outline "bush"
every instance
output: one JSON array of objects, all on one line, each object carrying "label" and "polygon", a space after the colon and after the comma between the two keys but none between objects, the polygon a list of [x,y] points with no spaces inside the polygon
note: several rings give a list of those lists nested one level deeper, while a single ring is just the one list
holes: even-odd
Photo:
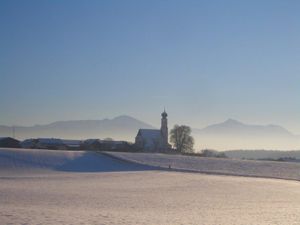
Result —
[{"label": "bush", "polygon": [[227,158],[226,154],[223,152],[219,152],[215,150],[205,149],[201,151],[200,155],[204,157],[210,157],[223,158]]}]

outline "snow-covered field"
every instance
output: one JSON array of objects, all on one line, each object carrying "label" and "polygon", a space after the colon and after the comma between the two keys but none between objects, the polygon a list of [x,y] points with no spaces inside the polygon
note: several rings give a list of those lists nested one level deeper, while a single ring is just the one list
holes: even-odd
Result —
[{"label": "snow-covered field", "polygon": [[[299,224],[300,218],[300,183],[296,181],[242,177],[208,175],[197,173],[186,173],[165,171],[142,165],[133,164],[108,157],[104,155],[88,152],[69,152],[63,151],[0,149],[0,224],[173,224],[185,224],[226,225],[245,224],[249,225],[266,224],[276,224],[285,225]],[[136,155],[141,159],[143,155]]]},{"label": "snow-covered field", "polygon": [[122,162],[112,158],[103,156],[95,152],[81,151],[67,151],[49,150],[27,149],[6,149],[0,148],[0,175],[1,177],[13,174],[14,176],[28,174],[38,174],[40,173],[45,174],[61,172],[101,172],[146,170],[152,168],[148,166],[138,165],[130,163]]},{"label": "snow-covered field", "polygon": [[132,162],[164,168],[169,168],[169,164],[173,170],[181,171],[200,172],[210,174],[227,175],[250,176],[255,177],[274,178],[294,180],[300,181],[300,163],[283,162],[265,161],[244,160],[236,159],[209,158],[205,157],[185,156],[154,153],[136,153],[114,152],[105,152],[109,155]]}]

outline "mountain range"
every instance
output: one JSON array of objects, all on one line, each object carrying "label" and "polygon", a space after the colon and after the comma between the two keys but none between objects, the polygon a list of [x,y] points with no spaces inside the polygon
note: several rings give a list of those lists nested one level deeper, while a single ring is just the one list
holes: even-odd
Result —
[{"label": "mountain range", "polygon": [[286,129],[280,126],[276,125],[252,125],[243,123],[232,119],[228,119],[227,121],[217,124],[211,125],[205,128],[201,129],[194,129],[193,134],[197,142],[198,148],[210,148],[219,150],[238,149],[256,149],[287,150],[291,150],[300,149],[300,136],[293,134]]},{"label": "mountain range", "polygon": [[[221,150],[248,149],[274,149],[289,150],[300,149],[300,137],[293,134],[281,126],[273,125],[251,125],[243,123],[233,119],[228,119],[227,121],[220,123],[208,126],[202,129],[193,128],[192,133],[195,139],[195,148],[199,150],[205,148]],[[112,119],[94,120],[83,120],[61,121],[43,125],[27,126],[0,126],[0,136],[14,136],[20,140],[28,138],[47,137],[52,137],[70,139],[105,138],[110,137],[117,140],[127,140],[133,142],[139,128],[152,129],[156,127],[126,115],[122,115]]]},{"label": "mountain range", "polygon": [[290,137],[294,136],[293,134],[286,129],[280,126],[274,125],[265,125],[267,126],[259,125],[251,125],[245,124],[236,120],[230,119],[229,119],[225,121],[225,122],[208,126],[208,127],[201,129],[194,129],[194,132],[205,135],[212,135],[233,136],[238,136],[236,135],[248,137],[247,136],[267,137],[271,136]]},{"label": "mountain range", "polygon": [[16,126],[12,127],[8,126],[0,126],[0,136],[13,136],[13,130],[14,130],[16,138],[21,139],[43,137],[53,137],[69,139],[76,139],[99,138],[101,139],[109,137],[119,140],[126,140],[133,141],[136,135],[138,129],[143,128],[149,129],[153,129],[154,127],[148,124],[129,116],[123,115],[112,119],[94,120],[83,120],[61,121],[43,125],[27,126],[29,127],[21,126]]}]

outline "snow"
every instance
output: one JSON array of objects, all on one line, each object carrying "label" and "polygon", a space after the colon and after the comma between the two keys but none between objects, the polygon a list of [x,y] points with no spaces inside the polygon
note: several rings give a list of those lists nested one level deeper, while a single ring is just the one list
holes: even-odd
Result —
[{"label": "snow", "polygon": [[124,171],[147,170],[152,167],[122,162],[118,161],[110,157],[99,154],[95,152],[81,151],[71,151],[49,150],[27,149],[10,149],[0,148],[0,177],[8,174],[41,173],[58,171],[63,172],[63,171],[76,172],[99,172]]},{"label": "snow", "polygon": [[196,172],[200,172],[209,174],[230,175],[248,176],[257,177],[274,178],[296,180],[300,180],[300,163],[280,162],[247,160],[231,159],[209,158],[204,157],[188,156],[176,155],[153,153],[136,153],[114,152],[106,152],[108,154],[121,159],[142,164],[160,167],[165,169],[169,168],[169,164],[173,170]]},{"label": "snow", "polygon": [[[0,151],[0,218],[1,224],[75,224],[121,224],[156,224],[177,225],[181,224],[230,225],[256,224],[265,225],[273,224],[288,225],[298,224],[300,220],[300,183],[296,181],[242,177],[208,175],[197,173],[185,173],[162,170],[147,166],[127,162],[127,160],[137,160],[157,165],[167,165],[171,158],[175,166],[186,166],[190,161],[196,168],[194,159],[183,157],[158,154],[136,154],[114,153],[114,157],[86,151],[64,151],[13,149],[2,149]],[[215,164],[213,168],[218,169],[219,165],[226,164],[221,160],[211,164]]]}]

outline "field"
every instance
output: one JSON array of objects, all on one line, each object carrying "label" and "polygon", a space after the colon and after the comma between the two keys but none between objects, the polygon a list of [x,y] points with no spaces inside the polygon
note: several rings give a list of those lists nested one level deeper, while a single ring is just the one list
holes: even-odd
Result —
[{"label": "field", "polygon": [[300,181],[300,163],[292,162],[260,161],[251,160],[231,159],[215,158],[201,157],[163,154],[155,153],[136,153],[114,152],[107,152],[108,155],[130,162],[146,165],[150,165],[162,169],[168,169],[169,165],[173,171],[199,172],[207,174],[240,176],[253,177],[274,178]]},{"label": "field", "polygon": [[[259,224],[299,224],[300,218],[300,183],[296,181],[277,179],[256,178],[237,176],[225,176],[160,170],[156,167],[131,163],[100,154],[88,152],[64,152],[64,151],[0,149],[0,218],[1,224],[206,224],[210,225]],[[135,155],[141,160],[146,160],[146,155]],[[186,162],[187,158],[181,158]]]}]

